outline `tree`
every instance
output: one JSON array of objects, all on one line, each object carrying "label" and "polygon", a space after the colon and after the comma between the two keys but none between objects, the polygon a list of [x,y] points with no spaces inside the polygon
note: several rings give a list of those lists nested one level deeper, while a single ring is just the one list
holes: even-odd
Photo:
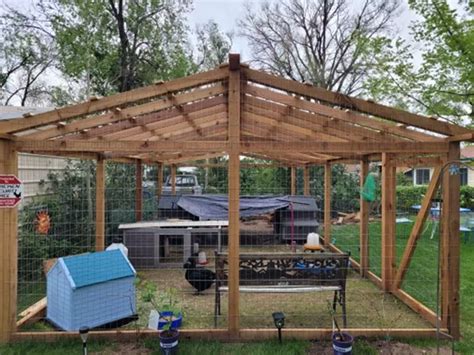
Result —
[{"label": "tree", "polygon": [[214,68],[226,62],[232,45],[233,33],[222,33],[219,28],[218,24],[215,21],[211,20],[205,24],[198,25],[196,29],[197,42],[196,49],[198,55],[196,59],[196,65],[200,68],[206,70]]},{"label": "tree", "polygon": [[28,19],[24,16],[15,16],[9,13],[5,13],[0,19],[0,32],[2,39],[0,46],[0,102],[5,105],[14,104],[18,104],[24,106],[28,103],[41,101],[47,98],[48,86],[43,78],[44,74],[51,73],[54,55],[51,50],[51,39],[34,29],[26,26]]},{"label": "tree", "polygon": [[379,56],[375,74],[366,83],[367,94],[376,100],[380,100],[429,115],[433,115],[462,124],[468,123],[472,124],[474,117],[474,21],[471,17],[474,13],[474,3],[463,1],[464,7],[451,7],[447,1],[441,0],[434,1],[410,0],[409,4],[411,9],[421,18],[411,26],[411,34],[417,46],[420,50],[421,64],[412,54],[417,51],[414,44],[398,39],[386,44],[390,49],[385,56]]},{"label": "tree", "polygon": [[376,59],[368,48],[374,40],[384,35],[389,28],[399,6],[398,0],[365,0],[359,8],[345,0],[286,0],[272,3],[264,2],[257,13],[251,6],[247,6],[245,16],[239,23],[242,35],[248,39],[252,52],[253,61],[262,68],[279,75],[306,82],[331,90],[352,94],[356,94],[361,91],[365,76],[371,69]]},{"label": "tree", "polygon": [[135,0],[131,1],[117,0],[98,1],[88,0],[83,1],[71,0],[38,0],[32,14],[25,14],[12,7],[7,7],[4,16],[11,19],[20,18],[27,19],[21,23],[25,30],[38,29],[52,37],[53,49],[57,55],[57,67],[66,77],[74,80],[86,88],[86,94],[108,95],[113,92],[123,92],[139,86],[150,84],[158,80],[166,80],[187,75],[193,68],[187,40],[187,30],[184,17],[189,8],[191,0]]}]

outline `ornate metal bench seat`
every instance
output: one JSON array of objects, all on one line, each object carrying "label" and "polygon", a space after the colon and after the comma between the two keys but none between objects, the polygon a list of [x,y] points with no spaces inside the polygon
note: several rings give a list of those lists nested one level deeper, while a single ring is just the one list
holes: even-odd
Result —
[{"label": "ornate metal bench seat", "polygon": [[[337,303],[341,304],[344,327],[347,327],[345,294],[347,270],[349,266],[349,254],[327,253],[310,254],[306,253],[240,253],[239,270],[240,280],[239,291],[251,293],[294,293],[311,292],[334,291],[333,307],[335,311]],[[216,278],[215,287],[215,326],[217,326],[217,319],[221,312],[221,293],[228,292],[228,254],[215,251]]]}]

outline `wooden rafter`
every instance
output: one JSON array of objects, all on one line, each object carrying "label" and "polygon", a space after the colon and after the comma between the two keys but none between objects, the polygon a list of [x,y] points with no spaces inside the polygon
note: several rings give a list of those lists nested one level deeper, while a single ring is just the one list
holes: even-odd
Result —
[{"label": "wooden rafter", "polygon": [[0,121],[0,133],[12,133],[33,128],[40,126],[57,122],[110,109],[139,101],[153,98],[173,92],[213,83],[227,78],[227,70],[224,68],[217,69],[177,79],[171,81],[136,89],[96,100],[82,103],[31,116],[27,118],[4,121]]},{"label": "wooden rafter", "polygon": [[242,68],[243,72],[247,79],[250,81],[300,95],[343,107],[345,108],[379,117],[446,135],[456,135],[468,133],[473,133],[469,129],[432,118],[415,114],[409,112],[368,101],[333,92],[317,87],[278,77],[259,71],[254,70],[247,68]]},{"label": "wooden rafter", "polygon": [[225,87],[221,84],[217,84],[209,87],[198,89],[175,96],[172,100],[168,97],[161,99],[117,110],[113,110],[103,114],[75,120],[64,125],[56,126],[23,136],[22,139],[41,140],[78,132],[95,127],[111,124],[124,120],[132,120],[137,116],[146,114],[170,108],[177,104],[182,105],[186,103],[204,99],[208,97],[220,95],[225,92]]}]

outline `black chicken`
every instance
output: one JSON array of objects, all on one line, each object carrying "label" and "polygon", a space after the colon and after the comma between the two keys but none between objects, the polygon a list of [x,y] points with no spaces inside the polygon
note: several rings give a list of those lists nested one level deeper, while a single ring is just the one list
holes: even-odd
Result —
[{"label": "black chicken", "polygon": [[196,262],[197,254],[193,254],[184,265],[185,270],[186,268],[185,279],[189,282],[191,286],[197,290],[196,295],[205,290],[211,287],[215,280],[215,273],[210,270],[202,268],[196,268]]}]

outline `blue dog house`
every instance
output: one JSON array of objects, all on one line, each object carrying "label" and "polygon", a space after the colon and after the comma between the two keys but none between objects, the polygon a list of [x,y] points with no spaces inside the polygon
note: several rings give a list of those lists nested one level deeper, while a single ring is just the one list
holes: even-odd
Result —
[{"label": "blue dog house", "polygon": [[136,272],[127,258],[119,249],[114,250],[77,255],[59,258],[47,275],[47,319],[59,328],[68,331],[75,331],[84,326],[93,328],[134,316],[136,312],[136,296],[134,283]]}]

